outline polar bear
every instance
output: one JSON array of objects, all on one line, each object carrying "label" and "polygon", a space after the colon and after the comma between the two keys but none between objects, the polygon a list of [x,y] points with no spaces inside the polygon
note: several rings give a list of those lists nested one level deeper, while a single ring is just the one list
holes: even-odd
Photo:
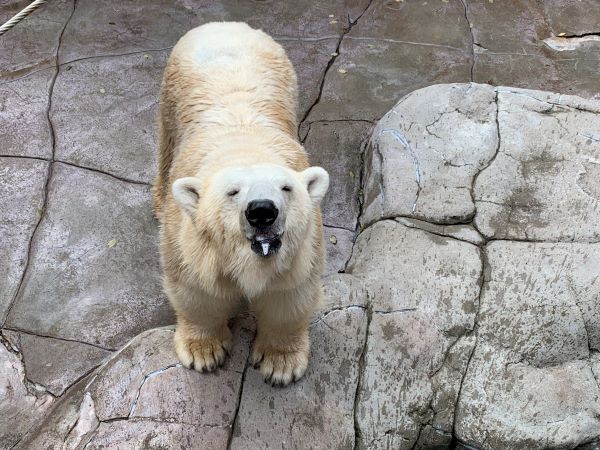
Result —
[{"label": "polar bear", "polygon": [[323,298],[321,279],[325,259],[320,203],[328,188],[329,176],[321,167],[309,167],[307,155],[297,138],[297,81],[293,68],[282,47],[266,34],[243,23],[210,23],[191,30],[183,36],[172,51],[165,70],[161,91],[159,129],[160,149],[158,173],[153,186],[154,209],[160,223],[160,246],[165,290],[176,313],[175,349],[182,365],[200,371],[210,371],[223,363],[232,341],[227,322],[243,298],[256,316],[257,330],[250,361],[260,368],[266,381],[276,385],[285,385],[300,378],[307,368],[309,351],[308,325]]}]

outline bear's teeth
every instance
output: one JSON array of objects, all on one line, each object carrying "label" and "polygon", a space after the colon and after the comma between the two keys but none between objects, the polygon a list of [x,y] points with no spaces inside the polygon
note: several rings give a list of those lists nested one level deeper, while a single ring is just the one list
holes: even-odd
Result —
[{"label": "bear's teeth", "polygon": [[261,243],[262,247],[263,255],[266,256],[268,254],[269,250],[269,243],[267,242],[263,242]]}]

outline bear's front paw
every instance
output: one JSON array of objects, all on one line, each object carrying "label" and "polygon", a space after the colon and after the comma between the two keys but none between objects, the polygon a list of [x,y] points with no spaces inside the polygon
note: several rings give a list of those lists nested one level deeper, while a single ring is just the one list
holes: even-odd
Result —
[{"label": "bear's front paw", "polygon": [[223,364],[230,349],[232,344],[231,335],[227,328],[227,333],[224,333],[225,337],[221,338],[210,336],[199,338],[193,338],[187,337],[177,330],[175,334],[175,349],[178,357],[183,366],[201,372],[205,371],[210,372]]},{"label": "bear's front paw", "polygon": [[307,368],[309,354],[308,349],[296,350],[288,350],[276,349],[255,344],[252,354],[252,362],[255,367],[260,366],[260,370],[266,382],[274,386],[286,386],[292,381],[297,381],[303,376]]}]

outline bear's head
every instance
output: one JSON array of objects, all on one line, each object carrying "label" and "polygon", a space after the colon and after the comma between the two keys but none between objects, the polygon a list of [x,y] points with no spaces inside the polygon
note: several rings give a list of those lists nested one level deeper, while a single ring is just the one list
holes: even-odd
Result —
[{"label": "bear's head", "polygon": [[287,253],[292,252],[302,239],[306,238],[307,231],[315,219],[315,212],[327,191],[329,184],[328,172],[319,167],[311,167],[301,172],[277,165],[255,165],[242,167],[226,167],[214,173],[201,177],[187,177],[176,180],[172,188],[173,197],[189,215],[196,224],[234,245],[242,244],[260,258],[268,258],[283,250]]}]

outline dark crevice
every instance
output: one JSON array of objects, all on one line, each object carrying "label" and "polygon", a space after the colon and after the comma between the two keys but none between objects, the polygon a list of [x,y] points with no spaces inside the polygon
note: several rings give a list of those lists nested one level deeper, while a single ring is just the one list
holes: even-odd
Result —
[{"label": "dark crevice", "polygon": [[462,391],[469,369],[472,359],[475,353],[478,341],[478,320],[482,305],[482,300],[486,282],[486,271],[490,269],[486,248],[479,249],[482,269],[479,282],[479,291],[477,309],[475,313],[473,330],[469,334],[475,337],[475,341],[468,357],[464,372],[461,378],[454,407],[452,429],[452,439],[450,448],[456,448],[459,443],[456,432],[457,418],[458,410],[461,398]]},{"label": "dark crevice", "polygon": [[10,155],[0,155],[0,158],[27,159],[42,161],[52,163],[58,163],[62,164],[79,169],[91,171],[103,175],[108,176],[122,182],[133,184],[149,186],[151,185],[151,183],[127,178],[123,177],[117,175],[100,169],[90,167],[77,164],[67,161],[54,158],[49,159],[41,157],[30,156]]},{"label": "dark crevice", "polygon": [[469,28],[470,44],[471,49],[470,54],[471,58],[470,75],[470,81],[473,82],[474,80],[475,53],[474,50],[476,44],[474,39],[471,22],[468,16],[468,9],[467,5],[466,0],[460,0],[463,6],[464,10],[464,16],[466,21]]},{"label": "dark crevice", "polygon": [[87,342],[74,339],[60,337],[38,333],[22,329],[18,327],[3,327],[3,330],[16,332],[33,336],[44,338],[53,339],[61,341],[81,344],[91,346],[103,350],[107,351],[112,352],[116,351],[117,349],[105,347],[97,344]]},{"label": "dark crevice", "polygon": [[38,229],[46,213],[48,202],[48,193],[53,171],[53,165],[55,154],[56,135],[54,125],[51,119],[52,98],[55,84],[60,71],[59,56],[60,49],[64,33],[75,11],[77,0],[73,0],[73,8],[62,29],[58,39],[55,58],[55,72],[50,84],[48,91],[48,106],[46,112],[46,117],[50,131],[50,139],[52,151],[51,159],[49,162],[44,190],[41,213],[32,233],[29,240],[27,255],[24,267],[15,294],[11,300],[2,321],[2,328],[4,327],[14,305],[21,294],[32,257],[33,244]]},{"label": "dark crevice", "polygon": [[98,169],[90,167],[78,165],[76,164],[61,160],[55,159],[54,162],[66,165],[72,167],[93,172],[101,175],[108,176],[119,181],[128,183],[133,184],[148,186],[150,186],[150,183],[126,178]]},{"label": "dark crevice", "polygon": [[236,407],[230,430],[228,437],[226,449],[228,450],[232,448],[231,447],[236,427],[239,427],[239,411],[241,407],[243,393],[247,371],[249,367],[249,361],[250,355],[248,355],[245,365],[244,369],[241,375],[241,379],[238,396],[236,404]]},{"label": "dark crevice", "polygon": [[564,39],[575,39],[590,36],[596,36],[600,37],[600,32],[587,32],[587,33],[564,35],[552,36]]},{"label": "dark crevice", "polygon": [[354,398],[353,407],[354,429],[354,444],[353,448],[354,450],[358,449],[361,437],[361,432],[359,424],[358,410],[360,393],[362,388],[363,381],[366,364],[365,363],[368,346],[368,341],[373,312],[370,303],[371,303],[369,298],[367,298],[367,304],[368,304],[366,312],[367,316],[367,321],[365,329],[364,341],[360,356],[359,355],[358,376]]},{"label": "dark crevice", "polygon": [[307,110],[299,123],[301,125],[305,122],[316,105],[320,102],[324,87],[327,75],[331,67],[339,55],[341,45],[344,38],[352,29],[369,8],[370,8],[374,0],[370,0],[366,8],[352,21],[348,15],[348,25],[343,29],[342,33],[339,37],[334,51],[326,66],[322,76],[319,82],[319,89],[317,97]]}]

